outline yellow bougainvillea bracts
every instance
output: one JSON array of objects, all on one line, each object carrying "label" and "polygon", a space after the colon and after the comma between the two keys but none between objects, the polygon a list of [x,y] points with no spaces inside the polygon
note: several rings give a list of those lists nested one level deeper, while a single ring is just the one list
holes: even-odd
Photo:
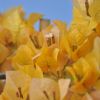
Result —
[{"label": "yellow bougainvillea bracts", "polygon": [[[54,20],[50,22],[44,19],[42,14],[37,13],[33,13],[28,16],[30,17],[25,18],[25,14],[22,7],[17,7],[0,14],[0,100],[100,100],[100,0],[73,0],[73,18],[69,28],[65,22],[58,20]],[[40,20],[40,30],[36,30],[34,26]]]}]

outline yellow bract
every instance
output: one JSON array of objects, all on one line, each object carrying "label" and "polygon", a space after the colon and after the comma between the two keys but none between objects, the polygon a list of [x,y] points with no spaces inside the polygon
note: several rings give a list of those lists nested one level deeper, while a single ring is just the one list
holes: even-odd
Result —
[{"label": "yellow bract", "polygon": [[33,63],[32,58],[34,55],[34,54],[30,48],[26,45],[21,46],[23,45],[21,45],[16,52],[15,56],[12,58],[12,61],[15,68],[19,68],[16,66],[21,65],[23,66],[24,65],[32,65]]},{"label": "yellow bract", "polygon": [[[32,77],[33,79],[33,77],[36,78],[43,78],[43,73],[41,69],[37,66],[27,65],[20,66],[22,65],[19,66],[19,71],[23,72],[28,75]],[[36,68],[35,69],[35,67],[36,67]]]},{"label": "yellow bract", "polygon": [[50,47],[51,48],[43,48],[43,49],[40,56],[37,58],[36,63],[40,68],[41,66],[41,68],[44,72],[48,72],[49,70],[55,72],[56,71],[58,66],[57,61],[54,56],[54,54],[55,56],[54,51],[55,53],[54,48]]},{"label": "yellow bract", "polygon": [[2,100],[9,100],[13,99],[18,100],[26,100],[28,95],[29,87],[31,79],[30,77],[22,72],[17,71],[13,72],[15,71],[11,71],[6,73],[6,79],[7,77],[6,82],[4,89],[4,90],[1,96]]},{"label": "yellow bract", "polygon": [[8,48],[7,48],[2,44],[0,42],[0,64],[6,59],[9,54],[9,52]]}]

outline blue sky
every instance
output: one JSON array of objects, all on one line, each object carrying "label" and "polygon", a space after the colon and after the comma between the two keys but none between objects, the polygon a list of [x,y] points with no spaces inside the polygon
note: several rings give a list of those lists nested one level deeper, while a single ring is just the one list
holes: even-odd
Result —
[{"label": "blue sky", "polygon": [[31,13],[34,12],[38,12],[44,15],[44,18],[51,19],[51,20],[58,19],[64,21],[68,24],[71,22],[72,16],[72,0],[0,0],[0,12],[3,12],[10,8],[16,7],[17,6],[22,5],[22,6],[26,13],[26,17],[27,16]]}]

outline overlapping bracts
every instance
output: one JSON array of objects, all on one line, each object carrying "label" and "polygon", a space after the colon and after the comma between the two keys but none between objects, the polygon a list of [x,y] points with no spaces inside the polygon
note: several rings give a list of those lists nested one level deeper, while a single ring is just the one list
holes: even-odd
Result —
[{"label": "overlapping bracts", "polygon": [[74,0],[73,14],[73,18],[70,26],[68,29],[66,23],[58,20],[53,21],[44,28],[38,31],[34,27],[35,23],[43,18],[43,14],[34,13],[30,14],[30,16],[26,19],[22,8],[20,7],[14,8],[0,15],[0,72],[7,77],[5,80],[0,80],[0,100],[100,100],[100,6],[100,0]]}]

